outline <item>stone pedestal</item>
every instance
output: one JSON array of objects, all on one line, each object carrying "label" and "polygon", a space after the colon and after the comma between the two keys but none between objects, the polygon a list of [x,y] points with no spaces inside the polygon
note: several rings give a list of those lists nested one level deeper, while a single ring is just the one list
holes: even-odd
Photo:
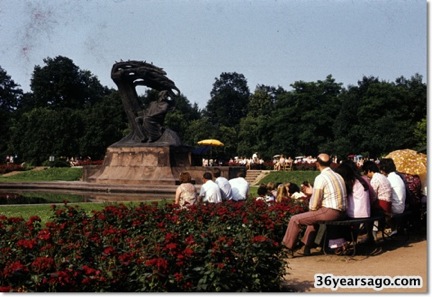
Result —
[{"label": "stone pedestal", "polygon": [[203,167],[191,167],[191,152],[190,147],[184,146],[175,146],[157,145],[153,144],[151,145],[123,146],[112,146],[108,147],[104,162],[98,171],[88,177],[88,182],[105,184],[164,185],[175,185],[177,182],[180,171],[189,171],[197,184],[202,183],[201,179],[203,171]]}]

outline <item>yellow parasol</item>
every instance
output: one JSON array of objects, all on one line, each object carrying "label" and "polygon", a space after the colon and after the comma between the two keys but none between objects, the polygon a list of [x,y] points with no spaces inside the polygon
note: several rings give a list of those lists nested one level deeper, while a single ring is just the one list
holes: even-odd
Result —
[{"label": "yellow parasol", "polygon": [[197,144],[206,146],[210,146],[210,159],[212,159],[212,147],[215,146],[224,146],[224,144],[220,141],[216,139],[206,139],[204,140],[198,141]]},{"label": "yellow parasol", "polygon": [[392,152],[388,154],[385,158],[390,158],[394,161],[396,168],[398,172],[404,173],[412,175],[419,175],[422,181],[422,183],[426,182],[427,168],[427,157],[425,154],[416,152],[416,151],[409,149],[403,149],[401,150],[397,150]]},{"label": "yellow parasol", "polygon": [[196,143],[200,145],[215,146],[224,146],[224,144],[220,141],[216,139],[206,139],[204,140],[199,141]]}]

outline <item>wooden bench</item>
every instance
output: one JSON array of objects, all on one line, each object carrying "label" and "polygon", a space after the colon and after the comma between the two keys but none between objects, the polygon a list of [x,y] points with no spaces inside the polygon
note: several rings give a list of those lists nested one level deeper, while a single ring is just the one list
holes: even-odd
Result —
[{"label": "wooden bench", "polygon": [[[384,216],[375,216],[367,218],[347,219],[332,221],[318,221],[319,227],[315,241],[316,244],[321,245],[322,243],[322,250],[324,254],[327,254],[328,242],[329,242],[329,237],[342,237],[346,240],[351,243],[353,250],[352,256],[354,256],[356,252],[357,239],[358,233],[362,224],[373,223],[376,221],[381,222],[385,220]],[[379,224],[383,227],[378,230],[383,232],[384,225],[384,224]],[[330,238],[331,240],[336,238]]]},{"label": "wooden bench", "polygon": [[[327,252],[329,237],[334,237],[342,238],[351,243],[353,249],[352,256],[354,256],[356,252],[357,240],[358,233],[360,232],[360,226],[369,223],[373,223],[374,225],[382,235],[383,240],[388,240],[391,236],[384,231],[388,226],[384,215],[378,215],[367,218],[347,219],[332,221],[318,221],[319,227],[315,241],[316,245],[322,245],[322,250],[325,255]],[[404,213],[392,215],[390,219],[395,227],[398,229],[406,227],[407,223],[407,220],[411,214],[411,211],[405,211]],[[378,221],[378,225],[374,223]]]}]

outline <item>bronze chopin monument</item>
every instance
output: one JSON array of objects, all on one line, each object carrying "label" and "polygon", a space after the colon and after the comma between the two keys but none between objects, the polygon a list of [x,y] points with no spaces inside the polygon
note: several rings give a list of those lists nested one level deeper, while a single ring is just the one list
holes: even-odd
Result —
[{"label": "bronze chopin monument", "polygon": [[[181,93],[173,81],[166,77],[166,73],[163,69],[145,62],[133,61],[115,63],[112,68],[111,77],[118,87],[121,98],[132,132],[127,136],[114,145],[116,146],[125,144],[144,143],[166,143],[170,145],[179,146],[181,142],[176,133],[169,129],[163,127],[164,120],[166,113],[173,109],[176,97]],[[157,101],[152,101],[146,110],[141,111],[137,94],[136,87],[141,85],[149,87],[159,92],[159,97]]]},{"label": "bronze chopin monument", "polygon": [[[176,98],[180,93],[174,82],[167,77],[163,69],[143,61],[122,61],[114,63],[111,73],[111,77],[118,87],[122,102],[131,130],[130,134],[108,147],[103,164],[98,170],[88,178],[88,182],[93,182],[106,184],[175,185],[180,172],[185,170],[189,171],[197,183],[201,183],[202,167],[191,167],[191,147],[183,145],[176,132],[164,126],[165,115],[174,108]],[[145,86],[158,91],[158,99],[151,102],[148,108],[144,110],[140,106],[136,89],[137,86]]]}]

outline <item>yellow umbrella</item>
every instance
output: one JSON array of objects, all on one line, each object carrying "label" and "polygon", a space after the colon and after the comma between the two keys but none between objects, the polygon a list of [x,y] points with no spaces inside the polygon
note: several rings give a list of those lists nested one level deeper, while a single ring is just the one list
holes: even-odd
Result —
[{"label": "yellow umbrella", "polygon": [[197,143],[197,144],[201,145],[216,146],[224,146],[224,144],[220,141],[216,139],[204,139],[206,140],[202,140]]},{"label": "yellow umbrella", "polygon": [[404,149],[400,150],[397,150],[390,153],[385,158],[390,158],[394,161],[397,171],[403,173],[413,175],[419,175],[422,181],[422,183],[426,181],[427,169],[427,157],[425,154],[416,152],[416,151],[409,149]]},{"label": "yellow umbrella", "polygon": [[215,146],[224,146],[224,144],[220,141],[216,139],[206,139],[204,140],[198,141],[197,144],[201,145],[210,146],[210,159],[212,159],[212,147]]}]

